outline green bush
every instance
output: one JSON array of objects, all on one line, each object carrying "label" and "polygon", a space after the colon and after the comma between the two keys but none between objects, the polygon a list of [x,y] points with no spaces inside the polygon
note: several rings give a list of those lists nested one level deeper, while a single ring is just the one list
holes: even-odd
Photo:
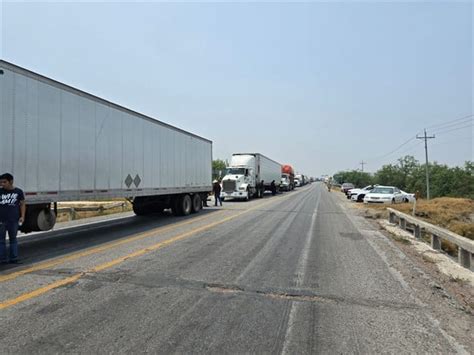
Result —
[{"label": "green bush", "polygon": [[[399,159],[397,164],[391,164],[385,165],[372,175],[368,173],[355,170],[338,172],[334,176],[334,180],[339,183],[350,182],[358,187],[362,187],[370,184],[391,185],[396,186],[406,191],[411,192],[419,191],[422,196],[426,196],[426,179],[425,164],[421,164],[412,156],[406,156]],[[451,167],[435,162],[429,164],[430,180],[430,194],[432,198],[445,196],[452,197],[461,197],[474,199],[474,163],[468,160],[463,167]]]}]

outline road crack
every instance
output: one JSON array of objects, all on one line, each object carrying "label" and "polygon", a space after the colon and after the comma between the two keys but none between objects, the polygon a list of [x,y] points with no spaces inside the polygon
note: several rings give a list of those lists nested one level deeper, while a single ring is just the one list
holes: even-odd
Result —
[{"label": "road crack", "polygon": [[127,273],[115,272],[110,274],[104,273],[96,274],[92,273],[88,273],[83,276],[83,279],[96,282],[130,285],[137,287],[141,287],[153,289],[162,289],[166,288],[175,289],[183,289],[198,292],[204,290],[211,293],[219,295],[233,295],[243,297],[264,297],[270,299],[284,301],[292,301],[306,303],[313,303],[354,306],[359,306],[367,308],[376,309],[417,310],[426,308],[417,304],[375,299],[369,299],[357,297],[348,297],[326,294],[320,294],[312,290],[299,288],[256,288],[249,286],[233,284],[205,282],[206,281],[167,277],[162,275],[150,274],[137,277],[135,274],[133,277]]}]

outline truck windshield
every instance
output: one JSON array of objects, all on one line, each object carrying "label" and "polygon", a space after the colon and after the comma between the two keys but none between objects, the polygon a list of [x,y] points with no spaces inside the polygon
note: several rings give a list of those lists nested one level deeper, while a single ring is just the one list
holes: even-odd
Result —
[{"label": "truck windshield", "polygon": [[245,173],[245,168],[228,168],[228,174],[233,175],[244,175]]}]

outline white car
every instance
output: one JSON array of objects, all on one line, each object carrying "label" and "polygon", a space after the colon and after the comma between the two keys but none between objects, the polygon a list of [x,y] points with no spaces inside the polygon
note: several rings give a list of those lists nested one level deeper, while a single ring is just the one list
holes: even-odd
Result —
[{"label": "white car", "polygon": [[349,197],[352,201],[359,202],[363,202],[363,200],[366,194],[373,190],[375,187],[374,185],[370,185],[360,189],[352,189],[348,191],[348,199]]},{"label": "white car", "polygon": [[404,202],[406,196],[402,194],[401,190],[396,187],[392,186],[378,186],[364,196],[364,203],[389,204],[400,203]]}]

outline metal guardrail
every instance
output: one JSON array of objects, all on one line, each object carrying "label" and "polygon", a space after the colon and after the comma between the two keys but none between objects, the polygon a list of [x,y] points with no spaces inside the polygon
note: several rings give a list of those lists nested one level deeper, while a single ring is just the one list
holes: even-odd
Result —
[{"label": "metal guardrail", "polygon": [[464,237],[445,229],[431,224],[412,216],[390,208],[386,208],[389,212],[389,221],[394,224],[398,223],[401,229],[406,230],[408,224],[413,225],[414,229],[413,233],[415,238],[420,239],[422,229],[431,235],[431,247],[436,250],[441,250],[441,240],[446,240],[451,242],[458,247],[458,260],[459,264],[466,268],[471,268],[471,256],[474,252],[474,241]]},{"label": "metal guardrail", "polygon": [[96,206],[82,207],[77,206],[73,207],[61,207],[57,209],[58,214],[61,213],[68,213],[69,215],[69,220],[75,220],[77,217],[77,212],[101,212],[112,209],[117,208],[121,208],[123,213],[127,204],[126,202],[118,202],[116,203]]}]

